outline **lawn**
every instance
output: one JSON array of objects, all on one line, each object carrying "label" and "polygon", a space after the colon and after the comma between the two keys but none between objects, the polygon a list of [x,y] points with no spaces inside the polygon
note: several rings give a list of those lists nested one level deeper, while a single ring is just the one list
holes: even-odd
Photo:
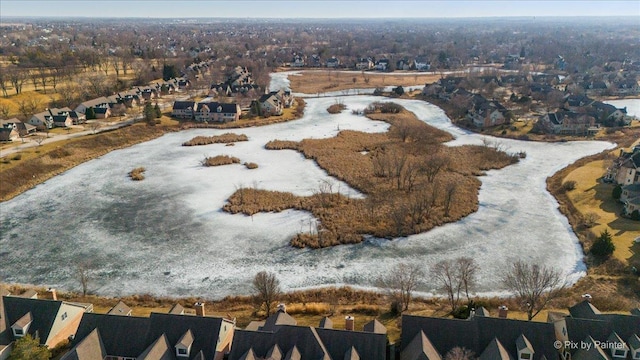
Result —
[{"label": "lawn", "polygon": [[[583,216],[590,213],[598,214],[599,218],[596,225],[590,229],[597,236],[606,229],[611,233],[616,249],[613,256],[626,264],[640,264],[640,245],[633,242],[640,234],[640,223],[629,219],[623,218],[619,215],[623,208],[622,204],[614,200],[611,196],[614,185],[602,183],[598,180],[606,173],[606,168],[611,162],[604,160],[596,160],[574,170],[565,177],[564,181],[576,181],[576,188],[568,193],[569,199]],[[619,150],[614,150],[616,155]]]}]

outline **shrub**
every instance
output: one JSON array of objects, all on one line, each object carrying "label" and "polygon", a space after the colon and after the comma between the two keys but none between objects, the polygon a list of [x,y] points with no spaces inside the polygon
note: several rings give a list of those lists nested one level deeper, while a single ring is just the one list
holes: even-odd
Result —
[{"label": "shrub", "polygon": [[583,221],[585,226],[589,228],[594,226],[600,218],[600,217],[598,214],[591,212],[586,214],[585,213]]},{"label": "shrub", "polygon": [[570,180],[571,181],[567,181],[562,184],[562,189],[565,191],[571,191],[575,189],[576,187],[576,181]]},{"label": "shrub", "polygon": [[211,157],[205,157],[201,162],[203,166],[218,166],[232,164],[236,163],[240,163],[240,159],[226,155],[217,155],[219,156]]},{"label": "shrub", "polygon": [[244,164],[247,169],[254,169],[258,168],[258,165],[256,163],[250,162],[245,162]]},{"label": "shrub", "polygon": [[139,168],[135,168],[128,173],[130,174],[128,174],[131,179],[135,181],[140,181],[145,179],[143,172],[144,173],[146,169],[143,167],[137,167]]},{"label": "shrub", "polygon": [[593,244],[591,248],[591,253],[595,256],[602,259],[608,258],[615,250],[615,246],[613,243],[611,236],[607,230],[606,230],[600,234],[600,235]]},{"label": "shrub", "polygon": [[192,146],[207,145],[217,143],[225,143],[227,144],[242,141],[248,141],[248,137],[244,134],[225,133],[221,135],[206,137],[208,136],[197,136],[188,141],[183,143],[182,146]]},{"label": "shrub", "polygon": [[616,185],[612,191],[612,198],[616,200],[619,200],[622,194],[622,188],[620,184]]},{"label": "shrub", "polygon": [[21,154],[17,154],[13,156],[12,159],[13,160],[17,160],[15,161],[21,160],[22,155]]},{"label": "shrub", "polygon": [[48,156],[53,159],[58,159],[62,158],[67,157],[73,154],[72,151],[66,148],[56,148],[56,149],[49,152]]},{"label": "shrub", "polygon": [[327,110],[330,114],[337,114],[341,112],[346,109],[346,105],[345,105],[341,103],[335,103],[328,107]]},{"label": "shrub", "polygon": [[633,220],[639,221],[640,219],[640,212],[639,210],[635,210],[631,213],[630,218]]}]

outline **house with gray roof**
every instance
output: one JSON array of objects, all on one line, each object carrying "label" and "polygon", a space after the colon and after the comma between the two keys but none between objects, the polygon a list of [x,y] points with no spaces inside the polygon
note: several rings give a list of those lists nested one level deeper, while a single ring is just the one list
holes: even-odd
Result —
[{"label": "house with gray roof", "polygon": [[[640,316],[632,314],[603,314],[587,299],[569,308],[570,315],[550,317],[548,321],[554,326],[558,341],[562,344],[561,352],[566,357],[570,356],[573,360],[596,359],[640,359],[640,345],[637,340],[640,332]],[[568,347],[564,344],[577,344]]]},{"label": "house with gray roof", "polygon": [[30,294],[26,296],[15,296],[3,295],[0,308],[4,312],[0,318],[3,323],[0,327],[0,350],[10,347],[11,343],[28,334],[40,340],[40,344],[52,348],[75,334],[84,313],[92,310],[92,306],[88,304],[79,304],[56,300],[55,292],[52,292],[53,299],[40,299]]},{"label": "house with gray roof", "polygon": [[262,323],[253,323],[243,330],[236,330],[229,358],[230,360],[265,359],[315,359],[319,360],[342,359],[382,360],[386,358],[386,329],[380,322],[371,322],[365,325],[365,329],[373,330],[377,332],[334,329],[332,321],[328,318],[322,319],[320,327],[298,326],[294,318],[287,314],[284,308],[280,308],[277,312],[269,317]]},{"label": "house with gray roof", "polygon": [[544,359],[548,360],[559,359],[559,353],[552,344],[556,341],[554,324],[483,316],[473,316],[466,320],[408,315],[402,315],[402,330],[400,346],[400,360],[435,359],[444,359],[449,352],[456,348],[462,348],[472,352],[481,359],[524,359],[533,360]]},{"label": "house with gray roof", "polygon": [[195,315],[186,315],[173,311],[167,314],[159,313],[151,313],[150,317],[123,316],[107,314],[87,314],[83,317],[73,342],[71,351],[62,358],[62,360],[92,360],[96,358],[88,354],[106,354],[103,358],[124,358],[158,360],[220,360],[229,350],[233,336],[235,325],[233,321],[221,318]]}]

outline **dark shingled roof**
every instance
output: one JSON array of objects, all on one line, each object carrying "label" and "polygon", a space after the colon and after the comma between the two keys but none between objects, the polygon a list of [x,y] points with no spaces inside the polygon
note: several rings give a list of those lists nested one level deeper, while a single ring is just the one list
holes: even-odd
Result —
[{"label": "dark shingled roof", "polygon": [[558,353],[553,346],[555,339],[554,325],[550,323],[545,323],[477,316],[467,320],[451,319],[403,315],[402,320],[401,351],[411,342],[419,332],[423,331],[440,354],[445,354],[455,347],[467,348],[477,354],[482,354],[494,338],[498,339],[511,356],[517,357],[516,341],[522,334],[528,339],[535,352],[534,359],[541,359],[543,355],[548,359],[558,359]]},{"label": "dark shingled roof", "polygon": [[107,355],[98,330],[99,329],[95,329],[76,346],[61,358],[60,360],[85,360],[104,359]]},{"label": "dark shingled roof", "polygon": [[191,354],[202,351],[207,359],[212,358],[215,354],[219,333],[223,322],[221,318],[195,316],[152,313],[150,317],[150,325],[146,343],[149,344],[163,334],[165,334],[170,344],[176,344],[189,329],[194,337],[191,347]]},{"label": "dark shingled roof", "polygon": [[312,359],[316,360],[329,359],[328,354],[325,355],[325,350],[315,329],[310,327],[282,325],[275,332],[236,330],[234,334],[233,343],[231,347],[230,360],[238,360],[252,348],[256,356],[263,358],[274,345],[278,345],[282,352],[288,354],[296,344],[302,359]]},{"label": "dark shingled roof", "polygon": [[569,311],[572,317],[577,318],[589,319],[593,319],[597,317],[597,315],[601,314],[600,311],[587,300],[583,300],[585,301],[580,302],[569,308]]},{"label": "dark shingled roof", "polygon": [[494,338],[485,349],[480,356],[478,360],[512,360],[513,358],[505,348],[501,342],[496,338]]},{"label": "dark shingled roof", "polygon": [[384,360],[386,356],[386,345],[387,341],[386,332],[380,333],[340,330],[319,328],[315,330],[324,344],[332,359],[343,359],[346,353],[354,346],[361,359],[374,360]]},{"label": "dark shingled roof", "polygon": [[173,105],[173,109],[175,110],[179,110],[191,108],[194,109],[195,107],[195,102],[193,101],[175,101]]},{"label": "dark shingled roof", "polygon": [[175,359],[174,353],[174,349],[168,341],[166,336],[164,334],[159,338],[146,349],[137,359],[140,360],[171,360]]},{"label": "dark shingled roof", "polygon": [[[201,112],[206,105],[210,112],[231,113],[237,113],[238,111],[236,103],[229,103],[207,102],[202,102],[197,104],[197,112]],[[221,109],[221,111],[218,111],[219,106]]]},{"label": "dark shingled roof", "polygon": [[107,355],[129,357],[136,357],[142,353],[147,347],[146,336],[150,323],[150,319],[145,317],[123,316],[118,316],[102,314],[85,313],[82,318],[72,345],[76,345],[91,333],[95,329],[99,330]]},{"label": "dark shingled roof", "polygon": [[8,328],[25,315],[30,312],[33,320],[28,329],[28,333],[33,335],[37,332],[42,343],[46,341],[48,337],[62,303],[62,301],[26,298],[9,296],[3,297],[7,321],[6,323]]}]

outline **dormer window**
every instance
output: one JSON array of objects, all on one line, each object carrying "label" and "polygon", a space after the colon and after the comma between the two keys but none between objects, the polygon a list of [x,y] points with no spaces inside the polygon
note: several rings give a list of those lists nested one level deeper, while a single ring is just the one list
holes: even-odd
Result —
[{"label": "dormer window", "polygon": [[627,355],[627,351],[624,349],[617,349],[613,350],[613,358],[620,358],[625,359]]},{"label": "dormer window", "polygon": [[29,327],[31,324],[33,320],[31,313],[32,312],[29,312],[23,316],[18,320],[11,326],[14,337],[19,338],[23,337],[28,331]]},{"label": "dormer window", "polygon": [[183,335],[175,346],[176,352],[176,356],[179,358],[188,358],[190,353],[191,347],[194,341],[194,337],[191,330],[187,330],[187,332]]}]

